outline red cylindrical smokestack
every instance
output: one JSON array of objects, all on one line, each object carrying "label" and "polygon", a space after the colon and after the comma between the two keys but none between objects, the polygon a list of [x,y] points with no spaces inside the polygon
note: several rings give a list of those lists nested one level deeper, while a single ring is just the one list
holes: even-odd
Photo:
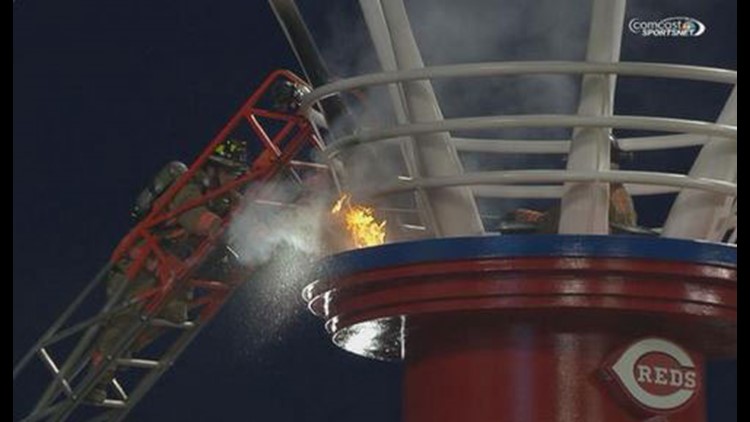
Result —
[{"label": "red cylindrical smokestack", "polygon": [[[612,321],[591,321],[584,317],[556,321],[554,315],[539,318],[515,319],[500,315],[458,317],[450,320],[438,320],[410,329],[405,361],[404,386],[404,422],[490,421],[503,422],[528,421],[593,421],[626,422],[642,421],[644,417],[619,400],[603,377],[601,369],[609,354],[620,345],[650,334],[650,326],[611,333]],[[705,403],[703,391],[698,390],[689,407],[680,413],[679,421],[694,422],[705,420]],[[698,372],[702,372],[702,362],[696,362]]]},{"label": "red cylindrical smokestack", "polygon": [[324,275],[305,292],[312,310],[325,318],[336,343],[352,352],[375,358],[405,360],[403,422],[482,421],[598,421],[635,422],[663,416],[675,420],[694,422],[705,421],[705,395],[702,387],[704,358],[736,353],[736,250],[729,246],[668,239],[591,236],[500,236],[433,240],[395,244],[349,252],[331,258],[325,265]]}]

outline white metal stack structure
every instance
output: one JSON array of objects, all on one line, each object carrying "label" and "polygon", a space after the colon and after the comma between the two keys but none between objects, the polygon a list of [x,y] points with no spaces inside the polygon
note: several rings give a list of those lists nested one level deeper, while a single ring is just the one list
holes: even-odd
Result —
[{"label": "white metal stack structure", "polygon": [[[662,229],[655,228],[662,236],[717,241],[736,239],[737,75],[733,70],[662,63],[620,62],[620,54],[626,7],[626,0],[597,0],[592,2],[591,21],[585,61],[494,62],[425,66],[403,0],[360,0],[360,7],[383,72],[356,76],[319,86],[304,98],[303,108],[312,107],[322,99],[362,88],[387,85],[396,126],[377,128],[359,128],[353,133],[328,136],[328,156],[334,157],[361,144],[377,145],[396,141],[402,143],[404,166],[410,174],[392,175],[392,184],[354,194],[365,200],[411,191],[416,193],[419,214],[427,230],[436,238],[479,234],[491,229],[483,226],[475,201],[477,197],[504,198],[561,198],[560,234],[608,234],[609,183],[622,182],[632,196],[679,193]],[[529,114],[517,115],[494,115],[445,119],[431,83],[433,79],[485,78],[524,75],[579,75],[582,79],[577,113],[572,115]],[[732,86],[733,90],[716,121],[699,121],[676,118],[614,114],[617,77],[641,77],[708,82]],[[613,129],[663,132],[659,135],[618,139],[619,148],[627,152],[647,151],[700,146],[700,154],[689,174],[610,169],[610,141]],[[489,154],[567,154],[567,169],[464,172],[459,156],[460,152],[479,152]],[[473,139],[451,136],[452,131],[509,128],[566,128],[572,130],[572,140],[521,141],[506,139]],[[338,175],[346,183],[344,173]]]}]

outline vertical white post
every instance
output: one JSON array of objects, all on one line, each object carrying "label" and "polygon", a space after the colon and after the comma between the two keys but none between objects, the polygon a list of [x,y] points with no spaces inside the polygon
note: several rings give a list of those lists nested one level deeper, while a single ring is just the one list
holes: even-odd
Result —
[{"label": "vertical white post", "polygon": [[[708,192],[689,190],[685,190],[680,193],[673,204],[662,232],[662,236],[669,237],[712,240],[720,240],[724,233],[717,233],[718,227],[723,219],[728,217],[732,207],[732,199],[725,196]],[[737,141],[728,139],[714,138],[703,146],[689,174],[692,177],[737,182]],[[737,125],[737,88],[736,85],[717,122],[722,124]]]},{"label": "vertical white post", "polygon": [[[438,236],[452,236],[478,234],[484,231],[472,192],[466,187],[433,189],[427,194],[431,208],[434,212],[436,227],[433,228]],[[456,150],[448,133],[431,134],[415,136],[415,153],[418,163],[418,172],[426,177],[461,175],[463,170]],[[408,69],[424,67],[402,0],[382,0],[382,6],[393,47],[394,56],[399,69]],[[405,100],[405,106],[408,116],[412,122],[421,122],[440,121],[443,117],[430,81],[412,81],[402,83]]]},{"label": "vertical white post", "polygon": [[[561,214],[559,228],[561,234],[587,233],[607,234],[609,230],[608,212],[609,206],[609,185],[604,183],[567,183],[561,202]],[[622,33],[625,15],[626,0],[594,0],[586,61],[592,62],[619,62]],[[567,168],[571,170],[584,171],[601,171],[610,169],[610,151],[609,138],[611,133],[611,129],[588,129],[576,128],[573,133]],[[581,96],[578,114],[589,116],[609,116],[613,114],[616,77],[612,75],[587,75],[582,78]]]},{"label": "vertical white post", "polygon": [[[374,46],[379,61],[384,71],[394,71],[398,69],[392,41],[390,36],[380,0],[360,0],[360,6]],[[403,93],[398,84],[389,84],[388,88],[398,124],[408,123],[408,118],[405,106],[405,101]]]},{"label": "vertical white post", "polygon": [[[394,71],[398,69],[393,47],[380,0],[360,0],[360,6],[378,57],[381,66],[384,71]],[[405,97],[400,85],[394,84],[389,84],[388,89],[397,124],[405,124],[409,122],[409,118],[407,114]],[[408,176],[415,178],[420,178],[419,169],[414,151],[414,141],[410,136],[399,140]],[[433,212],[426,194],[423,190],[418,190],[416,194],[417,206],[421,220],[428,230],[435,230],[436,225]]]}]

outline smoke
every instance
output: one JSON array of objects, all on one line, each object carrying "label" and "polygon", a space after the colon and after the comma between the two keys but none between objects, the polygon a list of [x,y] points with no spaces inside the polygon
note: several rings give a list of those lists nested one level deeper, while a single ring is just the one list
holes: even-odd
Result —
[{"label": "smoke", "polygon": [[[415,35],[419,43],[426,65],[438,65],[459,63],[554,60],[582,60],[585,54],[591,4],[591,0],[574,0],[563,3],[553,0],[505,0],[501,1],[473,0],[463,2],[415,0],[407,3]],[[578,76],[528,76],[470,79],[436,80],[433,84],[446,117],[543,113],[574,113],[580,85]],[[490,138],[531,139],[558,139],[568,136],[568,131],[551,129],[537,130],[523,129],[519,130],[496,130],[484,131],[479,135]]]},{"label": "smoke", "polygon": [[[426,66],[482,62],[553,60],[580,60],[585,57],[591,5],[591,0],[572,0],[562,4],[556,0],[469,0],[458,2],[454,0],[410,0],[405,3],[412,28]],[[474,79],[433,80],[432,84],[438,96],[443,113],[447,117],[471,116],[499,114],[574,112],[579,89],[579,78],[564,76],[530,76]],[[344,77],[381,71],[367,28],[359,11],[333,6],[327,18],[327,27],[323,32],[322,51],[331,69],[337,76]],[[389,100],[382,89],[368,89],[368,106],[380,110],[386,117],[384,124],[391,123],[393,112]],[[375,91],[378,97],[372,98],[370,91]]]},{"label": "smoke", "polygon": [[[556,60],[580,61],[585,58],[592,1],[588,0],[574,0],[563,2],[556,0],[410,0],[405,3],[414,35],[426,66],[481,62]],[[564,75],[534,75],[526,76],[442,80],[433,80],[432,84],[444,116],[450,118],[497,115],[536,114],[575,114],[580,90],[580,77]],[[332,2],[327,9],[326,22],[313,30],[318,37],[322,52],[331,71],[341,78],[381,71],[375,50],[357,2]],[[404,175],[406,171],[401,151],[380,143],[359,147],[345,158],[344,183],[354,190],[393,183],[396,175]],[[459,153],[465,172],[527,168],[560,168],[565,165],[559,156],[506,156],[495,154]],[[350,101],[357,117],[360,129],[392,126],[395,122],[395,113],[386,86],[364,89],[365,105]],[[567,128],[549,128],[539,129],[522,128],[451,132],[454,137],[541,140],[569,139],[572,131]],[[491,214],[498,215],[524,204],[514,200],[490,201]]]},{"label": "smoke", "polygon": [[[458,63],[566,60],[579,61],[585,58],[592,2],[588,0],[575,0],[564,2],[552,0],[505,0],[501,1],[473,0],[464,3],[436,0],[439,5],[423,0],[407,2],[416,38],[419,43],[426,66]],[[495,115],[546,114],[576,114],[581,78],[575,75],[534,75],[472,79],[436,80],[433,85],[446,118]],[[468,172],[538,168],[560,168],[565,165],[559,156],[510,155],[471,153],[460,153],[464,169]],[[518,128],[452,132],[453,136],[486,139],[551,140],[571,139],[572,130],[568,128]],[[484,217],[486,229],[492,230],[498,219],[512,210],[521,207],[545,209],[552,205],[550,201],[477,198],[477,204]]]},{"label": "smoke", "polygon": [[312,255],[318,254],[321,250],[320,235],[327,205],[320,201],[315,201],[307,204],[287,207],[261,204],[253,202],[247,204],[233,221],[229,229],[230,243],[238,254],[241,262],[246,265],[255,266],[265,263],[272,258],[282,246],[291,248],[300,252]]},{"label": "smoke", "polygon": [[273,192],[266,198],[281,202],[297,202],[294,206],[271,205],[262,201],[248,201],[233,220],[228,232],[228,243],[237,254],[240,261],[249,271],[247,280],[237,295],[243,306],[231,307],[235,326],[241,327],[234,338],[237,343],[234,348],[242,359],[262,357],[260,352],[267,347],[283,341],[285,332],[303,313],[305,305],[301,297],[302,288],[311,282],[311,270],[318,259],[328,253],[323,241],[331,232],[326,230],[331,197],[324,192],[316,192],[316,197],[304,196],[299,185],[290,182],[273,185]]}]

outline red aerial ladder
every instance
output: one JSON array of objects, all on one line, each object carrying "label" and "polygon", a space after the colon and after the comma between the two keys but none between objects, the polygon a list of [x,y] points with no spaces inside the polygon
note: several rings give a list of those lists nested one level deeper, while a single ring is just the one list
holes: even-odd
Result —
[{"label": "red aerial ladder", "polygon": [[[237,265],[220,279],[206,278],[204,268],[218,249],[226,247],[223,235],[240,208],[238,203],[222,218],[219,230],[202,238],[186,257],[179,257],[163,246],[164,237],[179,215],[232,191],[242,193],[242,203],[260,203],[270,206],[286,206],[305,195],[307,180],[320,180],[313,175],[329,175],[328,166],[310,161],[310,155],[322,145],[307,117],[295,113],[294,108],[280,107],[273,97],[275,88],[282,85],[304,88],[306,83],[290,71],[278,70],[268,76],[195,161],[153,204],[151,211],[124,237],[105,266],[29,351],[14,367],[14,388],[31,363],[44,364],[52,378],[34,406],[21,421],[62,420],[121,421],[147,393],[255,268],[250,265]],[[215,149],[230,137],[242,137],[251,148],[246,170],[235,179],[208,190],[199,198],[187,202],[172,210],[169,206],[177,193],[197,175]],[[88,309],[85,304],[100,297],[108,275],[123,257],[130,257],[125,275],[131,282],[141,271],[148,271],[157,279],[153,286],[131,298],[124,295],[124,286],[97,309]],[[101,364],[92,365],[92,346],[109,320],[128,307],[138,307],[140,314],[117,341],[112,353],[102,357]],[[183,323],[174,323],[159,317],[161,310],[177,295],[189,290],[194,294],[189,304],[188,320]],[[158,346],[144,350],[144,356],[129,353],[130,347],[139,337],[160,329]],[[87,401],[87,396],[99,383],[109,378],[108,399],[98,402]],[[293,198],[275,196],[276,189],[282,182],[286,187],[291,181],[300,193]]]}]

